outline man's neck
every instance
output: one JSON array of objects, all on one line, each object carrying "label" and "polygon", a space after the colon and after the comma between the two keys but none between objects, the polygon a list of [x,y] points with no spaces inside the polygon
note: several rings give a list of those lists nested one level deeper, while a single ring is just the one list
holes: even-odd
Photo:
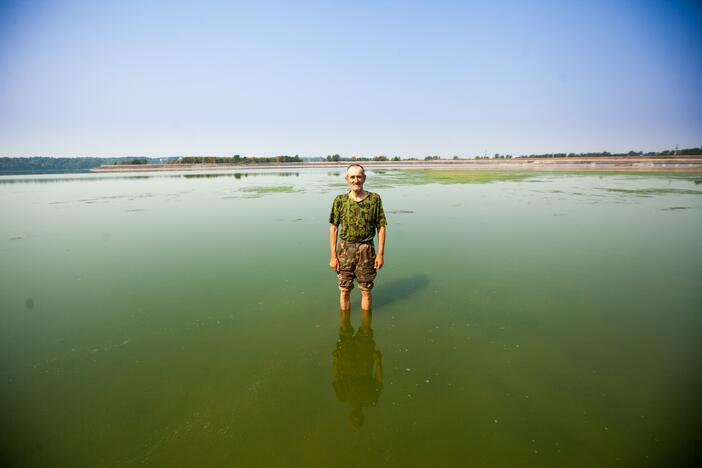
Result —
[{"label": "man's neck", "polygon": [[352,189],[349,193],[349,197],[356,201],[359,201],[366,197],[368,192],[362,189],[358,191],[353,191]]}]

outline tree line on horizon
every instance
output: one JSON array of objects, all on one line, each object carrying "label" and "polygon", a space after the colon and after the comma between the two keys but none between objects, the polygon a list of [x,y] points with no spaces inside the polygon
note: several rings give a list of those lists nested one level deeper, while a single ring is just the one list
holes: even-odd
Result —
[{"label": "tree line on horizon", "polygon": [[[656,152],[630,151],[626,153],[612,153],[605,151],[600,152],[578,153],[557,153],[535,154],[517,156],[520,158],[557,158],[580,157],[644,157],[669,156],[702,155],[702,147],[694,147],[691,148],[668,150]],[[500,155],[495,155],[496,159]]]},{"label": "tree line on horizon", "polygon": [[103,165],[128,164],[156,164],[170,158],[154,158],[127,156],[125,157],[57,157],[35,156],[33,157],[0,157],[0,174],[45,173],[59,173],[64,172],[68,173],[83,172],[87,172],[91,169]]},{"label": "tree line on horizon", "polygon": [[[462,158],[458,156],[452,156],[452,160],[467,159],[502,159],[525,158],[555,158],[598,157],[644,157],[669,156],[702,155],[702,147],[668,150],[657,152],[630,151],[625,153],[611,153],[607,151],[582,153],[549,153],[514,156],[510,154],[505,154],[495,153],[493,156],[481,155],[466,158]],[[343,161],[347,162],[360,161],[415,161],[420,159],[415,157],[403,158],[396,156],[391,158],[383,155],[371,157],[342,157],[338,154],[333,154],[319,159],[334,162]],[[437,155],[429,155],[421,159],[425,160],[439,160],[444,158]]]},{"label": "tree line on horizon", "polygon": [[[218,164],[260,164],[283,163],[302,163],[303,159],[299,155],[291,156],[285,155],[270,157],[251,157],[235,155],[231,157],[193,156],[160,158],[138,157],[131,156],[123,157],[49,157],[45,156],[23,157],[0,157],[0,174],[14,174],[87,172],[102,165],[133,164]],[[656,152],[630,151],[626,153],[611,153],[606,151],[585,153],[555,153],[522,155],[515,158],[564,158],[587,157],[645,157],[702,155],[702,147],[694,147]],[[319,161],[339,162],[366,161],[415,161],[421,159],[415,157],[403,158],[399,156],[389,156],[381,155],[370,157],[343,157],[338,154],[334,154],[312,159]],[[493,156],[477,156],[473,159],[512,159],[513,155],[497,153]],[[422,160],[441,160],[439,155],[428,155]],[[474,158],[463,158],[453,155],[450,159],[457,160]]]},{"label": "tree line on horizon", "polygon": [[293,156],[284,155],[271,157],[243,157],[239,155],[235,155],[232,157],[198,156],[181,157],[173,161],[170,161],[169,164],[259,164],[282,163],[300,163],[304,161],[297,155]]}]

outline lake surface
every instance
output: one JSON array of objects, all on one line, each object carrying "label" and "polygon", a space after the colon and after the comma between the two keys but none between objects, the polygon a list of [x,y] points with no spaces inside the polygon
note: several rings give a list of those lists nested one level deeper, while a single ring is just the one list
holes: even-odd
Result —
[{"label": "lake surface", "polygon": [[4,466],[128,467],[132,466],[349,467],[395,466],[402,467],[599,467],[684,466],[699,445],[702,329],[702,174],[433,173],[418,171],[369,171],[366,189],[381,193],[389,223],[385,265],[376,281],[372,325],[362,326],[358,289],[353,292],[350,325],[340,321],[336,277],[328,267],[328,215],[334,195],[345,192],[341,171],[309,169],[288,172],[256,170],[234,173],[41,176],[0,177],[0,358],[1,452]]}]

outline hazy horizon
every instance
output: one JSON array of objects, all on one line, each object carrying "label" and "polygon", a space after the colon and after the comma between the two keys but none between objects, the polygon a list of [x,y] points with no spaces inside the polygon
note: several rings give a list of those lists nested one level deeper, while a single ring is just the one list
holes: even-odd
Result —
[{"label": "hazy horizon", "polygon": [[[497,154],[501,156],[521,157],[536,156],[547,154],[575,154],[575,156],[608,152],[615,156],[628,153],[630,151],[615,152],[603,149],[599,151],[593,151],[578,153],[563,150],[546,153],[516,154],[503,153],[498,151],[490,154],[454,154],[450,155],[433,153],[416,156],[393,153],[389,154],[378,154],[346,155],[333,152],[329,154],[293,154],[289,153],[273,154],[241,154],[237,153],[215,154],[172,154],[155,156],[147,154],[124,154],[112,156],[98,155],[91,154],[87,155],[34,155],[16,156],[0,155],[0,158],[31,158],[35,157],[62,158],[98,158],[105,159],[128,158],[167,159],[187,157],[207,157],[226,158],[237,156],[252,158],[266,158],[284,156],[298,156],[302,159],[310,159],[325,158],[332,155],[338,155],[344,160],[351,158],[373,158],[378,156],[393,157],[399,157],[404,160],[411,158],[422,158],[430,156],[438,156],[442,159],[449,159],[456,156],[462,159],[470,159],[487,156],[491,158]],[[645,157],[647,153],[658,153],[666,151],[683,151],[702,147],[698,145],[690,148],[666,148],[658,150],[639,149],[634,151],[641,151]]]}]

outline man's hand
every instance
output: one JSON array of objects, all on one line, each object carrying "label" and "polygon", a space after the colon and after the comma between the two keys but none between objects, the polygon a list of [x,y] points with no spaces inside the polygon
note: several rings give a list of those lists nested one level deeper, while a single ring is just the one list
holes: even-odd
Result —
[{"label": "man's hand", "polygon": [[329,265],[331,269],[337,272],[338,273],[340,269],[340,264],[338,258],[339,257],[331,257]]},{"label": "man's hand", "polygon": [[380,269],[381,269],[384,264],[384,259],[382,254],[377,254],[379,255],[376,255],[374,263],[374,268],[379,270]]}]

